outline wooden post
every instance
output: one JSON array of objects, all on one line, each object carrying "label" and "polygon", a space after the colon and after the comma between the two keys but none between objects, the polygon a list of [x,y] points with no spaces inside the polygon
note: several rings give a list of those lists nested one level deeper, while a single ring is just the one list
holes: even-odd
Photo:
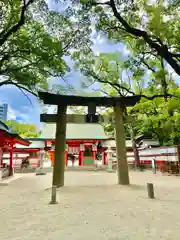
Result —
[{"label": "wooden post", "polygon": [[65,165],[64,156],[66,140],[66,112],[67,106],[65,105],[60,105],[62,106],[58,106],[58,111],[57,116],[58,114],[58,120],[56,124],[56,134],[55,151],[55,155],[53,173],[53,184],[51,185],[58,187],[56,188],[63,187],[64,185],[64,175]]},{"label": "wooden post", "polygon": [[52,186],[51,199],[50,205],[51,204],[57,204],[58,202],[56,200],[56,186]]},{"label": "wooden post", "polygon": [[126,145],[124,129],[123,112],[122,108],[120,105],[116,105],[114,108],[115,117],[116,127],[116,146],[117,164],[118,182],[118,184],[127,185],[129,185],[129,179],[128,166],[126,154]]},{"label": "wooden post", "polygon": [[147,183],[147,187],[148,195],[149,198],[154,199],[154,188],[152,183]]}]

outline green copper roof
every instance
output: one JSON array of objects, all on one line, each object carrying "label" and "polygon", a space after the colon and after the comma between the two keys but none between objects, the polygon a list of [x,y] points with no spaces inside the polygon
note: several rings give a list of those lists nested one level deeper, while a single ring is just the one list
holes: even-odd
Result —
[{"label": "green copper roof", "polygon": [[[100,124],[92,123],[76,124],[78,123],[69,123],[68,125],[67,123],[66,135],[66,139],[72,140],[75,139],[82,139],[80,140],[87,139],[92,140],[96,139],[98,140],[103,139],[101,140],[107,139],[109,138],[105,135],[103,127]],[[56,125],[57,124],[52,123],[48,123],[43,126],[40,138],[45,139],[55,139]]]}]

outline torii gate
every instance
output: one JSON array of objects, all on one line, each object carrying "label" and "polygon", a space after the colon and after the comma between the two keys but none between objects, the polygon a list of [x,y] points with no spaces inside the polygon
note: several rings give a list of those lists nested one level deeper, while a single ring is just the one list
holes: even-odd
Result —
[{"label": "torii gate", "polygon": [[[133,106],[140,100],[141,96],[137,95],[136,96],[120,97],[93,97],[73,96],[53,94],[46,92],[39,92],[39,97],[43,102],[45,104],[58,106],[57,114],[41,114],[41,122],[55,122],[56,124],[55,154],[53,173],[53,183],[56,187],[60,187],[64,186],[64,169],[65,171],[64,155],[66,140],[66,123],[69,122],[80,123],[85,122],[90,123],[94,123],[99,121],[99,117],[96,113],[96,107],[99,106],[112,107],[114,108],[116,131],[116,142],[117,162],[118,184],[127,185],[129,184],[129,177],[127,160],[126,155],[126,150],[124,128],[124,124],[123,113],[126,106]],[[76,115],[74,114],[70,115],[66,115],[67,106],[88,106],[88,115]]]}]

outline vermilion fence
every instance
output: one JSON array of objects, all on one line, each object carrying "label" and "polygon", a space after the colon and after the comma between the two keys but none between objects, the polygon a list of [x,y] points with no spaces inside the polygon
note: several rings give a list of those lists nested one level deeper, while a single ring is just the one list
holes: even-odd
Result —
[{"label": "vermilion fence", "polygon": [[[151,148],[140,150],[139,149],[140,162],[143,164],[151,164],[152,158],[156,157],[156,161],[157,163],[174,162],[179,162],[179,155],[178,146],[171,146],[169,147],[165,147]],[[15,168],[19,168],[23,159],[30,155],[27,153],[14,153],[13,156],[13,164]],[[29,158],[30,162],[30,166],[36,168],[39,164],[39,157],[31,157]],[[127,152],[127,160],[129,164],[135,163],[134,162],[134,156],[133,151],[131,152]],[[5,163],[9,164],[9,153],[4,153],[3,156],[3,163]],[[114,150],[113,159],[112,159],[115,163],[116,161],[116,154]]]}]

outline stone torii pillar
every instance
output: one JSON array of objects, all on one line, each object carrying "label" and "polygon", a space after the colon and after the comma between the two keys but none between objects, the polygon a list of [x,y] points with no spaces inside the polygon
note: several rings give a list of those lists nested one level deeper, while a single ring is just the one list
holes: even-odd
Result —
[{"label": "stone torii pillar", "polygon": [[123,107],[119,105],[116,105],[114,108],[115,117],[116,133],[116,148],[117,166],[118,180],[118,184],[125,185],[129,185],[129,176],[127,159],[126,152],[125,132],[124,130],[123,111]]},{"label": "stone torii pillar", "polygon": [[57,117],[56,128],[56,132],[55,151],[54,165],[53,172],[53,186],[56,186],[57,188],[65,186],[64,185],[64,179],[65,161],[65,154],[64,154],[66,146],[66,117],[67,119],[66,115],[67,105],[58,105]]}]

